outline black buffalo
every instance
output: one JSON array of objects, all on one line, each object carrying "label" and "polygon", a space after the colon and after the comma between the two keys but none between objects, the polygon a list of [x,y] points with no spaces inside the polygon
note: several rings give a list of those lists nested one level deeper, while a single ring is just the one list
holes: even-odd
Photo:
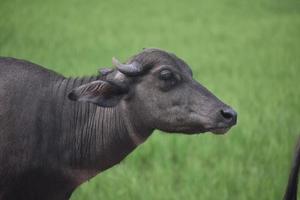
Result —
[{"label": "black buffalo", "polygon": [[68,199],[76,187],[102,171],[109,168],[118,163],[150,136],[153,131],[157,129],[167,132],[192,134],[196,133],[211,132],[219,134],[224,133],[236,124],[237,116],[235,111],[216,97],[193,78],[192,71],[185,62],[171,53],[156,49],[146,49],[134,56],[125,65],[113,58],[114,69],[103,69],[99,75],[85,78],[66,78],[59,74],[27,61],[10,58],[0,58],[0,199],[36,200],[47,199],[59,200]]}]

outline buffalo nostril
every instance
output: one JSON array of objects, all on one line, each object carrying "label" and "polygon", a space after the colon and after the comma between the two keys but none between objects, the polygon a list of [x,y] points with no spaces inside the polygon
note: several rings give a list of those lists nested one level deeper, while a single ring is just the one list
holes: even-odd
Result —
[{"label": "buffalo nostril", "polygon": [[237,114],[233,109],[229,108],[226,108],[221,110],[221,114],[225,120],[233,124],[235,124],[237,119]]}]

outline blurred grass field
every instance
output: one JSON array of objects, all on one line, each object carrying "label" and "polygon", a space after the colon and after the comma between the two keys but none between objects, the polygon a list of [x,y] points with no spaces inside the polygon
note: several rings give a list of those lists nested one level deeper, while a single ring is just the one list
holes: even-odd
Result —
[{"label": "blurred grass field", "polygon": [[193,70],[195,78],[238,111],[238,126],[222,137],[209,134],[192,136],[174,135],[155,132],[148,141],[131,154],[120,164],[94,178],[80,187],[72,196],[72,200],[87,199],[94,200],[99,199],[112,200],[116,199],[129,200],[179,200],[183,199],[192,200],[268,200],[281,199],[286,185],[292,154],[297,136],[300,135],[300,0],[258,0],[194,1],[123,0],[98,1],[36,0],[0,0],[0,55],[21,58],[40,64],[68,76],[79,76],[95,74],[100,66],[111,66],[111,57],[115,56],[124,61],[144,47],[157,47],[174,52],[189,63]]}]

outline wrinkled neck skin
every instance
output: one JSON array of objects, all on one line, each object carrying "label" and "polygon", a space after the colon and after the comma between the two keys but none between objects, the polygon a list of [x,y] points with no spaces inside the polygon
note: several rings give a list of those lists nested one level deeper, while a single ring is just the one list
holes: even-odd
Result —
[{"label": "wrinkled neck skin", "polygon": [[77,186],[92,177],[104,170],[109,168],[118,163],[123,159],[140,144],[146,140],[153,130],[147,129],[141,126],[141,122],[129,114],[125,101],[121,101],[116,107],[108,108],[104,108],[88,103],[71,101],[67,97],[68,93],[74,88],[80,85],[97,79],[94,77],[90,78],[73,78],[61,80],[51,89],[56,103],[51,110],[52,110],[54,118],[54,127],[58,127],[54,134],[58,134],[53,142],[57,142],[57,155],[59,158],[59,163],[64,163],[64,172],[74,179],[74,184]]}]

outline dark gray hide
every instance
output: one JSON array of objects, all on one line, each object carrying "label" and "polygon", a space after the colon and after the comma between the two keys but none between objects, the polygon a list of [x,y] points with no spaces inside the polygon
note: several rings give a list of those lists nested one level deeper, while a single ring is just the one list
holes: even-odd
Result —
[{"label": "dark gray hide", "polygon": [[299,172],[300,162],[300,138],[299,136],[294,154],[293,162],[290,170],[288,182],[283,199],[284,200],[297,200],[298,181]]},{"label": "dark gray hide", "polygon": [[75,188],[88,179],[120,162],[124,158],[150,135],[155,128],[168,132],[198,133],[209,131],[217,133],[223,133],[236,123],[236,113],[193,79],[191,70],[186,63],[172,54],[158,49],[146,49],[129,60],[125,65],[114,59],[113,63],[117,67],[113,70],[102,70],[103,75],[85,78],[66,78],[61,75],[30,62],[11,58],[0,58],[0,199],[24,199],[29,200],[38,199],[68,199]]}]

